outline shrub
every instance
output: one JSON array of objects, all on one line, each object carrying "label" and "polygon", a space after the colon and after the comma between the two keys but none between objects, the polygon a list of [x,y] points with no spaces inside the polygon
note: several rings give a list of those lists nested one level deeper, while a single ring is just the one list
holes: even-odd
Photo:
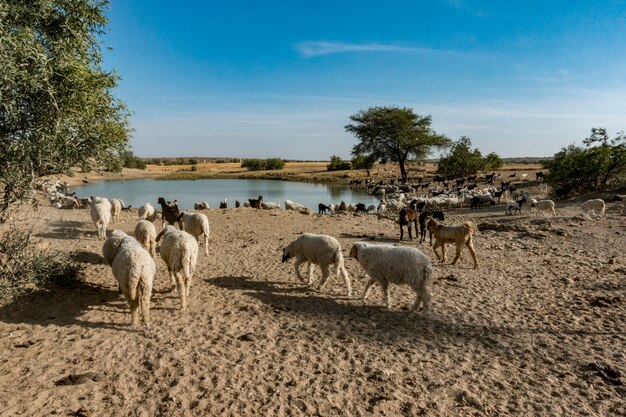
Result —
[{"label": "shrub", "polygon": [[250,171],[269,170],[278,170],[283,169],[285,164],[284,160],[277,158],[272,158],[267,160],[255,159],[244,159],[241,165],[242,168],[246,168]]},{"label": "shrub", "polygon": [[550,160],[543,163],[544,168],[549,170],[545,177],[545,181],[555,189],[567,189],[572,192],[577,192],[581,193],[603,191],[623,186],[626,182],[626,137],[623,133],[619,133],[613,139],[609,139],[605,129],[601,128],[593,128],[591,136],[583,140],[585,148],[573,144],[563,148]]},{"label": "shrub", "polygon": [[10,227],[0,238],[0,299],[9,300],[24,292],[30,287],[43,287],[53,284],[68,286],[75,284],[80,279],[83,267],[82,265],[72,260],[70,254],[52,250],[36,250],[30,241],[31,233],[20,230],[15,227]]},{"label": "shrub", "polygon": [[374,157],[369,156],[357,155],[352,159],[351,164],[352,169],[369,169],[373,168],[375,161]]},{"label": "shrub", "polygon": [[330,171],[345,170],[349,170],[353,167],[350,161],[346,161],[342,160],[339,156],[333,154],[330,158],[330,162],[327,166],[327,170]]}]

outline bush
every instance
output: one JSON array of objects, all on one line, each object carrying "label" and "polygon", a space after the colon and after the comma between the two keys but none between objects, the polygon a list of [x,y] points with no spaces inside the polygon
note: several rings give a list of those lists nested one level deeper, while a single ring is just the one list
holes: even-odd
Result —
[{"label": "bush", "polygon": [[593,128],[591,136],[583,141],[585,148],[573,144],[563,148],[550,160],[543,163],[544,168],[549,170],[544,179],[552,188],[581,193],[603,191],[615,188],[616,189],[626,184],[626,136],[619,132],[615,138],[610,140],[604,128]]},{"label": "bush", "polygon": [[30,242],[31,232],[25,232],[14,227],[10,227],[0,238],[0,299],[9,300],[24,292],[30,287],[44,287],[51,284],[70,286],[80,280],[83,266],[72,260],[70,254],[51,250],[36,250]]},{"label": "bush", "polygon": [[285,164],[284,160],[277,158],[272,158],[267,160],[255,159],[244,159],[241,165],[242,168],[246,168],[250,171],[269,170],[279,170],[284,168]]},{"label": "bush", "polygon": [[374,165],[375,161],[375,160],[372,156],[368,157],[360,155],[357,155],[352,159],[351,164],[352,169],[372,169]]},{"label": "bush", "polygon": [[333,154],[330,158],[330,162],[327,166],[327,171],[349,170],[353,167],[350,161],[346,161],[342,160],[339,156]]},{"label": "bush", "polygon": [[471,149],[471,139],[464,136],[454,143],[450,149],[438,162],[437,172],[441,175],[455,177],[464,177],[475,174],[481,170],[493,170],[502,166],[503,162],[501,158],[495,153],[491,153],[484,158],[478,149]]}]

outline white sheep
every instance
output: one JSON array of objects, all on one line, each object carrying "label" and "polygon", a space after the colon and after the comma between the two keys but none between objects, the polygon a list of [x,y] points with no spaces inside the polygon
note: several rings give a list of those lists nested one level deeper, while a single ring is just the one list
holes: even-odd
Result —
[{"label": "white sheep", "polygon": [[149,328],[150,320],[149,309],[153,283],[156,272],[156,264],[150,254],[136,242],[124,241],[112,265],[112,272],[118,283],[130,307],[131,313],[131,321],[132,325],[137,325],[139,321],[138,316],[140,311],[145,327]]},{"label": "white sheep", "polygon": [[530,207],[532,212],[532,208],[536,209],[537,213],[542,212],[548,212],[548,214],[554,216],[555,214],[555,205],[554,201],[550,200],[541,200],[537,201],[536,199],[531,199],[531,205]]},{"label": "white sheep", "polygon": [[208,209],[210,208],[208,203],[203,201],[203,202],[198,203],[194,203],[194,209],[197,210],[201,210]]},{"label": "white sheep", "polygon": [[147,220],[140,220],[137,224],[135,228],[135,237],[144,248],[150,253],[153,258],[156,258],[156,238],[157,234],[156,229],[153,223]]},{"label": "white sheep", "polygon": [[146,328],[149,328],[150,320],[149,310],[154,278],[156,271],[156,265],[154,260],[146,250],[133,238],[120,231],[116,231],[103,245],[103,253],[108,262],[112,256],[112,272],[118,283],[120,289],[129,304],[131,312],[131,322],[133,326],[138,324],[140,312]]},{"label": "white sheep", "polygon": [[[347,288],[348,296],[352,296],[352,291],[350,279],[344,264],[344,259],[341,250],[341,246],[335,238],[330,236],[306,233],[301,235],[287,246],[283,251],[282,262],[286,262],[290,258],[296,257],[294,267],[297,277],[308,285],[311,285],[312,281],[313,265],[319,265],[322,272],[322,276],[318,288],[320,290],[324,287],[330,275],[330,264],[334,265],[333,275],[341,275]],[[308,279],[306,282],[300,272],[300,268],[301,264],[307,262],[308,274]]]},{"label": "white sheep", "polygon": [[157,212],[153,206],[149,203],[147,203],[140,207],[138,211],[138,215],[139,219],[143,220],[144,219],[149,221],[154,222],[157,216]]},{"label": "white sheep", "polygon": [[382,200],[381,199],[377,207],[377,213],[382,214],[384,214],[386,210],[386,205],[384,201]]},{"label": "white sheep", "polygon": [[99,197],[94,197],[91,202],[90,213],[92,220],[97,228],[97,234],[100,239],[106,239],[106,231],[111,218],[111,205],[108,199]]},{"label": "white sheep", "polygon": [[181,303],[181,310],[185,311],[187,307],[187,299],[189,296],[192,277],[196,266],[198,253],[198,244],[195,238],[185,231],[180,231],[171,225],[167,225],[156,237],[157,242],[162,239],[160,250],[160,255],[167,266],[172,286],[172,290],[176,287],[178,291]]},{"label": "white sheep", "polygon": [[364,242],[355,242],[350,252],[350,256],[356,259],[370,278],[365,288],[362,299],[366,299],[373,284],[378,282],[382,285],[387,309],[391,307],[391,303],[389,291],[389,284],[405,284],[410,286],[416,294],[416,299],[411,309],[415,312],[422,302],[426,315],[432,311],[431,298],[428,288],[433,280],[433,269],[430,261],[426,255],[416,248],[401,246],[394,246],[386,244],[371,244]]},{"label": "white sheep", "polygon": [[198,213],[183,213],[181,216],[183,225],[182,230],[184,230],[190,234],[194,237],[200,242],[201,237],[205,247],[205,253],[208,257],[208,242],[210,234],[210,230],[208,218],[204,214]]},{"label": "white sheep", "polygon": [[595,215],[597,210],[599,212],[599,216],[605,216],[605,202],[601,199],[590,199],[581,205],[581,209],[584,213],[589,215],[591,213]]},{"label": "white sheep", "polygon": [[373,204],[372,204],[367,207],[367,213],[376,213],[377,209],[377,206]]},{"label": "white sheep", "polygon": [[300,211],[304,210],[306,208],[304,206],[298,203],[286,199],[284,202],[285,210],[289,210]]},{"label": "white sheep", "polygon": [[269,210],[280,209],[280,202],[270,202],[264,203],[266,202],[261,202],[261,208],[264,209]]},{"label": "white sheep", "polygon": [[109,201],[111,205],[111,213],[112,221],[117,221],[121,212],[122,206],[123,208],[123,203],[121,200],[117,199],[109,199]]}]

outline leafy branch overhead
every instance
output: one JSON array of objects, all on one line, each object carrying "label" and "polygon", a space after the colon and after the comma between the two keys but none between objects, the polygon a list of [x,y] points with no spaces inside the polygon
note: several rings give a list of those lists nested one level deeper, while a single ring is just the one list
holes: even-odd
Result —
[{"label": "leafy branch overhead", "polygon": [[44,175],[64,172],[73,166],[109,166],[125,152],[131,130],[128,123],[129,112],[124,104],[112,93],[118,82],[118,75],[101,68],[102,59],[99,36],[103,34],[107,21],[104,11],[109,1],[79,1],[53,0],[42,2],[26,2],[22,0],[5,0],[0,3],[0,60],[2,67],[0,74],[0,187],[0,220],[5,219],[10,205],[16,201],[27,199],[31,196],[33,181]]},{"label": "leafy branch overhead", "polygon": [[423,160],[432,152],[433,148],[442,149],[450,145],[450,139],[434,131],[431,126],[432,121],[431,116],[422,116],[414,113],[411,108],[390,107],[374,107],[359,111],[356,115],[349,116],[353,123],[345,126],[346,131],[353,133],[360,141],[353,147],[352,154],[356,156],[362,156],[378,160],[387,160],[399,163],[400,172],[403,180],[407,178],[406,162],[411,159],[418,160]]}]

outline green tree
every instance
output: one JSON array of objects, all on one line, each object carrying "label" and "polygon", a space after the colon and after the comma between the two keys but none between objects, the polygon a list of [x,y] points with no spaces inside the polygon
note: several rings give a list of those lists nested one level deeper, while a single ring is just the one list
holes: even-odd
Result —
[{"label": "green tree", "polygon": [[583,140],[584,148],[573,144],[563,148],[550,160],[544,162],[543,166],[549,170],[545,177],[545,181],[553,187],[581,193],[601,191],[620,187],[626,184],[626,137],[621,131],[611,140],[604,128],[592,128],[590,137]]},{"label": "green tree", "polygon": [[492,171],[501,168],[503,165],[503,161],[500,156],[495,153],[496,152],[491,152],[491,153],[487,155],[484,159],[485,159],[485,165],[483,169],[486,171]]},{"label": "green tree", "polygon": [[446,154],[440,158],[437,169],[438,173],[446,176],[463,177],[474,174],[485,167],[485,159],[478,149],[471,149],[471,139],[463,135],[458,141],[454,142]]},{"label": "green tree", "polygon": [[386,160],[398,162],[402,179],[406,181],[407,175],[406,163],[411,157],[417,160],[424,160],[431,152],[432,148],[443,148],[449,145],[450,141],[446,136],[438,134],[431,128],[431,116],[421,116],[414,113],[412,109],[393,107],[373,107],[360,111],[349,118],[355,123],[344,126],[347,131],[352,133],[361,141],[353,147],[352,154],[365,156],[377,161]]},{"label": "green tree", "polygon": [[108,5],[108,0],[49,0],[43,1],[1,0],[0,8],[0,222],[6,221],[10,206],[17,201],[32,199],[34,181],[44,175],[64,172],[73,166],[90,167],[112,165],[126,148],[130,132],[127,108],[112,94],[119,77],[114,73],[101,69],[102,57],[99,40],[107,23],[104,10]]},{"label": "green tree", "polygon": [[366,157],[362,155],[356,155],[351,161],[352,170],[353,169],[369,169],[373,168],[375,161],[372,157]]}]

